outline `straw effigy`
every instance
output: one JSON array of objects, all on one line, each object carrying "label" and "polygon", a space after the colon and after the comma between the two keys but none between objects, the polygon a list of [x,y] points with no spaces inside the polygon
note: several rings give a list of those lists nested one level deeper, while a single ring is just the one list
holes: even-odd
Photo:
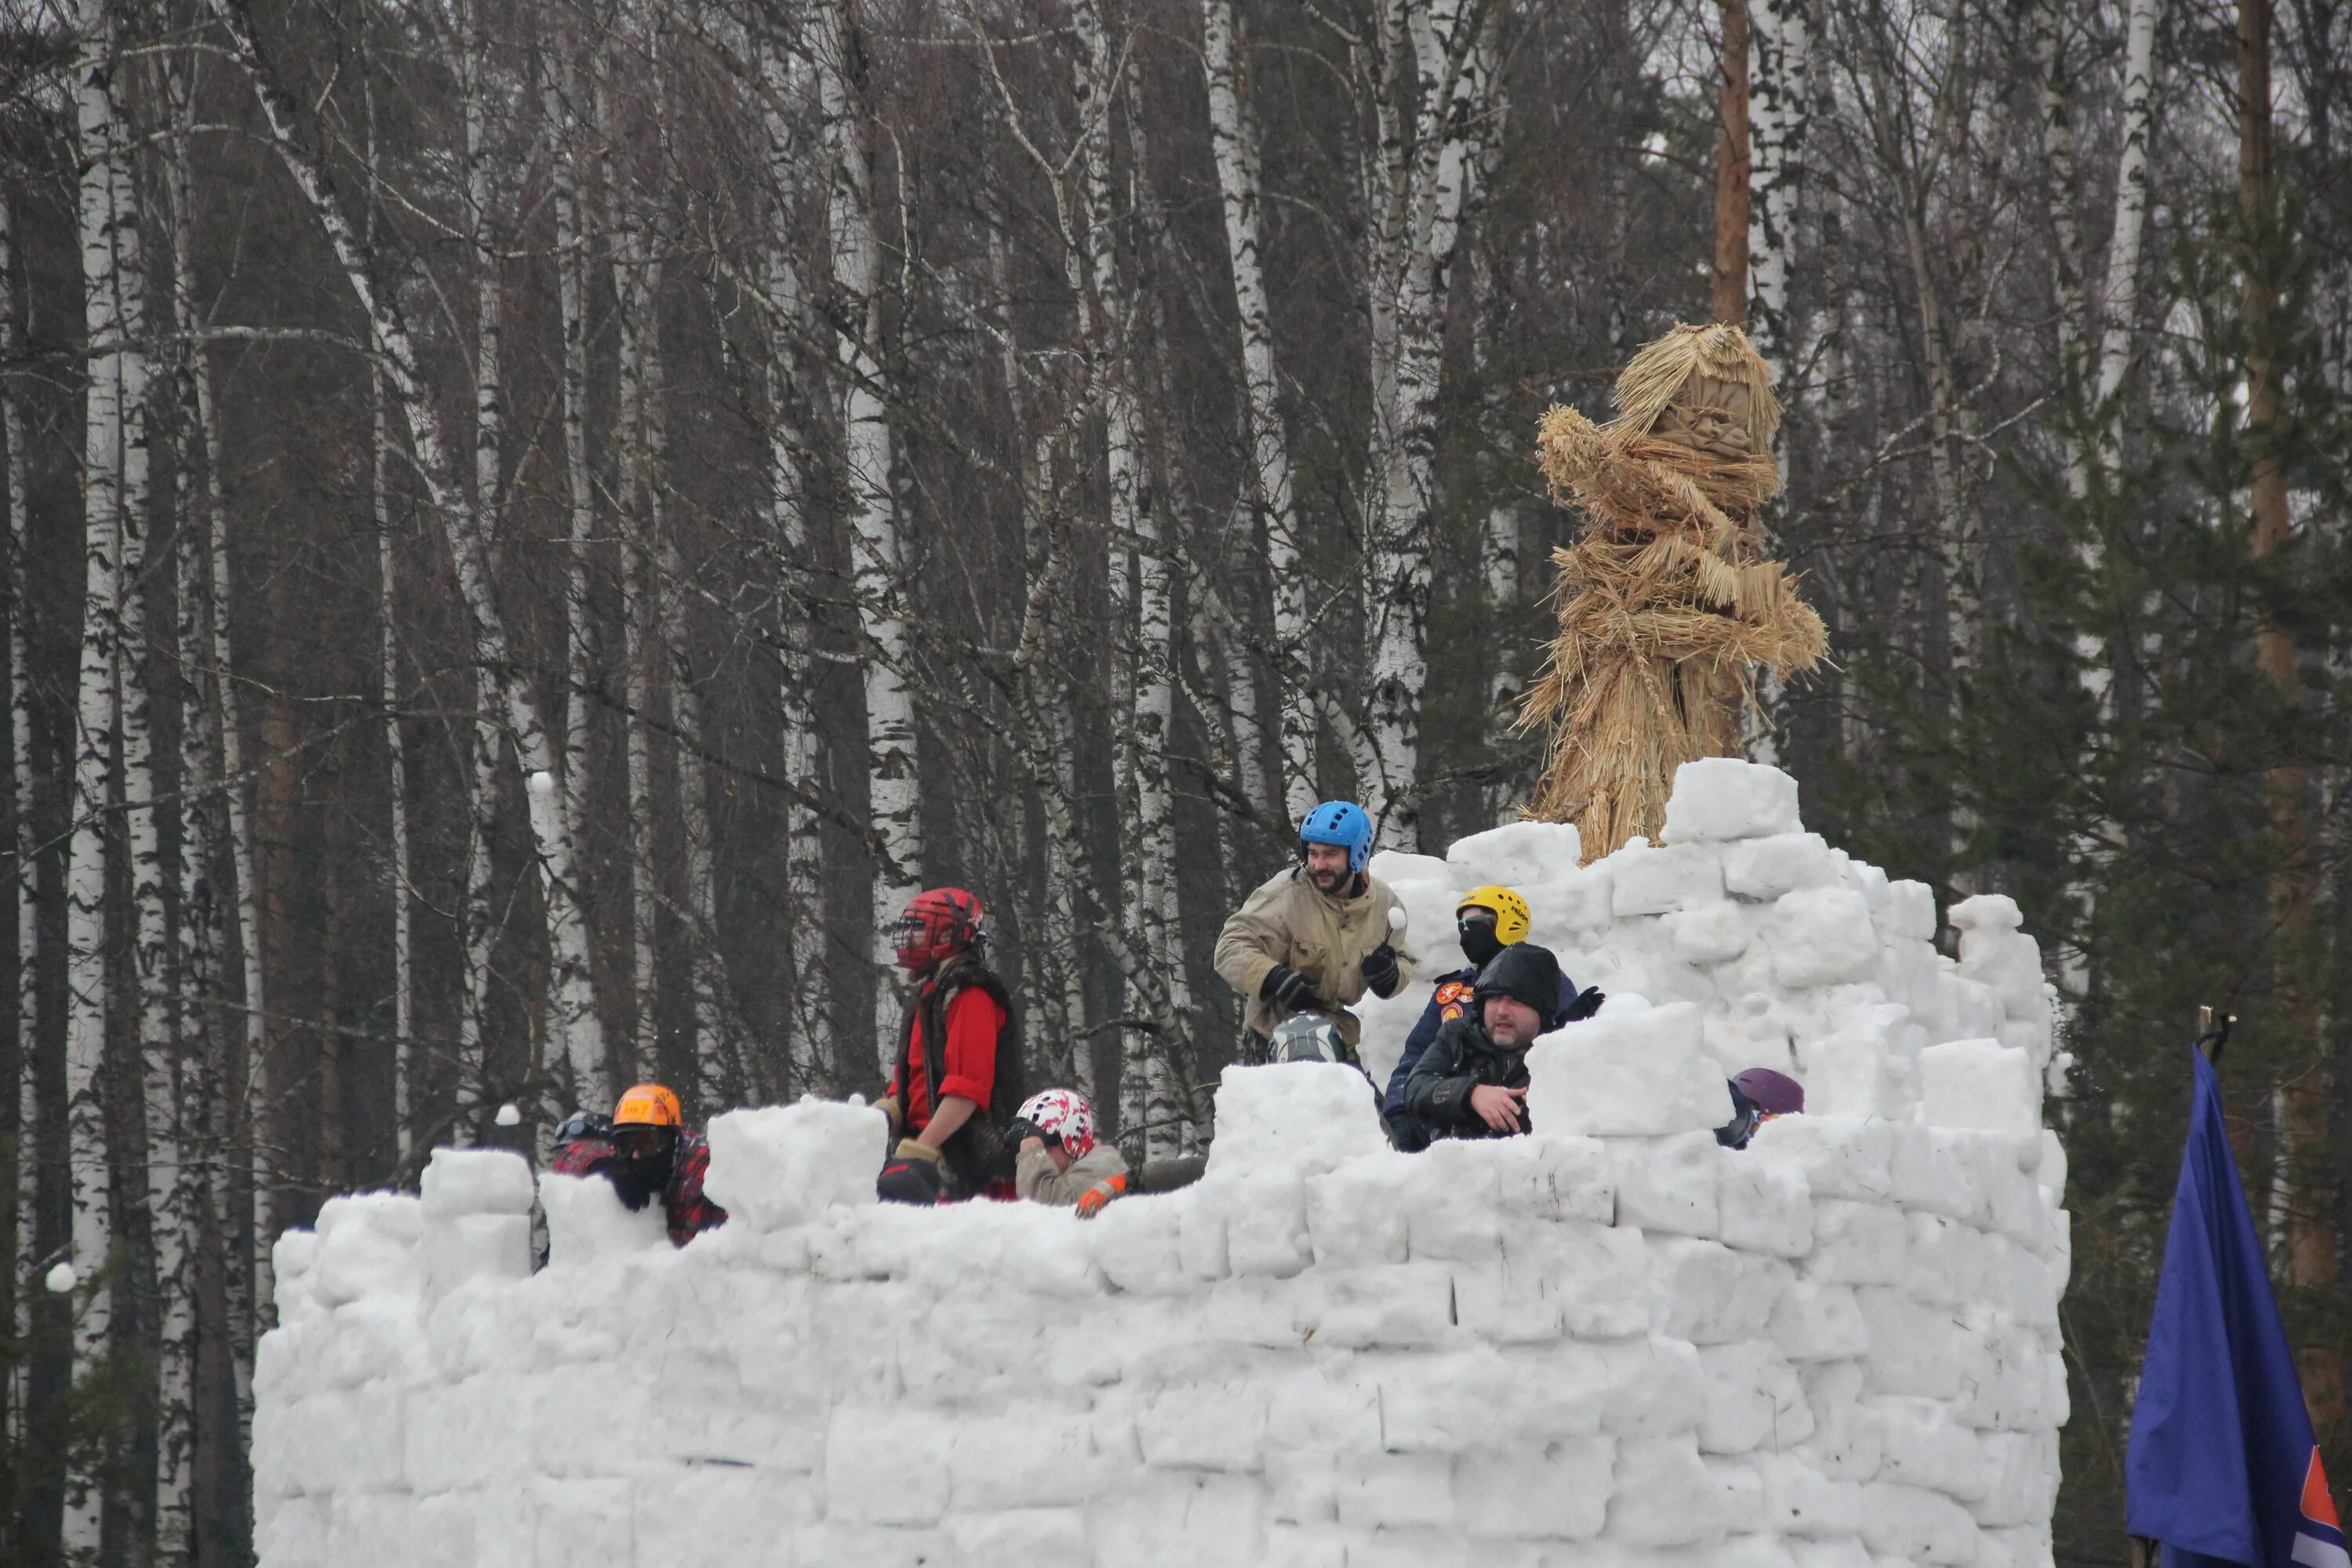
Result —
[{"label": "straw effigy", "polygon": [[1549,670],[1524,698],[1519,727],[1552,726],[1547,766],[1528,816],[1576,823],[1588,858],[1612,853],[1637,833],[1657,837],[1675,769],[1686,760],[1738,753],[1740,715],[1759,664],[1784,678],[1813,667],[1826,651],[1824,628],[1780,563],[1762,559],[1761,508],[1780,486],[1770,444],[1780,420],[1768,367],[1736,326],[1684,324],[1642,349],[1620,375],[1613,399],[1618,416],[1601,426],[1569,407],[1552,407],[1538,426],[1538,459],[1556,498],[1585,514],[1581,538],[1555,552],[1559,631],[1549,646]]}]

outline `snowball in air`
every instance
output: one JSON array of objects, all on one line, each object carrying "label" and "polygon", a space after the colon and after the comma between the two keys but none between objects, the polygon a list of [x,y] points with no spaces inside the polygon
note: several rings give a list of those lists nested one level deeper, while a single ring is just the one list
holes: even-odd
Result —
[{"label": "snowball in air", "polygon": [[537,770],[530,774],[528,781],[528,787],[534,795],[544,796],[553,794],[556,786],[553,775],[547,770]]},{"label": "snowball in air", "polygon": [[1401,904],[1389,910],[1388,925],[1391,932],[1402,932],[1408,924],[1407,911]]},{"label": "snowball in air", "polygon": [[494,1120],[496,1125],[502,1127],[513,1127],[520,1124],[521,1117],[518,1105],[510,1101],[502,1104],[495,1113]]},{"label": "snowball in air", "polygon": [[78,1283],[78,1273],[70,1261],[60,1261],[49,1269],[44,1278],[47,1290],[55,1294],[64,1294],[72,1290]]}]

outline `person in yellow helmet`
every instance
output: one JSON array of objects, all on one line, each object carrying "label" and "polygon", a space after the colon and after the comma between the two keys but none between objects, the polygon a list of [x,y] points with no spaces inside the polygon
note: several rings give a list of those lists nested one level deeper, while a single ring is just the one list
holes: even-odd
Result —
[{"label": "person in yellow helmet", "polygon": [[[659,1196],[667,1230],[674,1246],[683,1247],[693,1236],[723,1224],[728,1214],[703,1193],[709,1155],[706,1139],[685,1127],[679,1098],[665,1085],[648,1083],[633,1086],[620,1097],[608,1124],[596,1128],[585,1117],[572,1118],[559,1132],[551,1169],[560,1173],[605,1175],[623,1203],[635,1212]],[[577,1124],[579,1135],[565,1138]]]},{"label": "person in yellow helmet", "polygon": [[[1382,1106],[1402,1145],[1419,1146],[1404,1122],[1404,1089],[1413,1068],[1444,1024],[1471,1011],[1479,973],[1500,952],[1527,939],[1532,928],[1532,911],[1523,896],[1511,888],[1486,884],[1465,893],[1456,909],[1457,936],[1468,966],[1437,976],[1431,998],[1411,1033],[1382,1096]],[[1580,994],[1564,972],[1560,974],[1559,1016],[1563,1023],[1590,1016],[1603,998],[1596,989]]]}]

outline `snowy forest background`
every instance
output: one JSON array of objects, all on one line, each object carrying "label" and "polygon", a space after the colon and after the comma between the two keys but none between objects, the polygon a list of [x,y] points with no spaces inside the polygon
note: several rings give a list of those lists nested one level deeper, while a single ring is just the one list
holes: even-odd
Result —
[{"label": "snowy forest background", "polygon": [[[1753,746],[1801,777],[1810,826],[1904,877],[2018,896],[2071,1000],[2074,1249],[2062,1563],[2121,1563],[2120,1448],[2177,1159],[2195,1004],[2242,1015],[2223,1079],[2326,1446],[2343,1456],[2352,1047],[2352,5],[2336,0],[12,0],[0,22],[0,395],[11,724],[0,1151],[0,1560],[233,1563],[250,1555],[241,1434],[271,1238],[339,1189],[407,1182],[436,1142],[536,1142],[561,1114],[641,1075],[677,1085],[693,1112],[877,1081],[877,922],[920,883],[963,883],[987,900],[1040,1073],[1087,1087],[1133,1146],[1192,1142],[1236,1015],[1204,959],[1225,910],[1287,856],[1295,813],[1319,795],[1365,798],[1389,847],[1432,849],[1513,814],[1542,755],[1508,721],[1545,628],[1549,550],[1570,528],[1531,468],[1534,420],[1554,400],[1602,415],[1616,365],[1675,320],[1746,311],[1790,404],[1778,539],[1830,626],[1836,667],[1770,698]],[[1717,179],[1725,127],[1746,120],[1749,178]]]}]

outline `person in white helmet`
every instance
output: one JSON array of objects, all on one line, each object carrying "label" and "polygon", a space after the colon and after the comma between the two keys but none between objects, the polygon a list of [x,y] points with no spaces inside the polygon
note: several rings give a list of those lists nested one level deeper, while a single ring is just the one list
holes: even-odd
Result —
[{"label": "person in white helmet", "polygon": [[1049,1089],[1034,1095],[1021,1105],[1011,1126],[1009,1141],[1015,1144],[1014,1188],[1019,1198],[1052,1205],[1076,1206],[1088,1190],[1116,1179],[1122,1192],[1129,1167],[1116,1147],[1095,1140],[1093,1108],[1084,1096],[1066,1089]]}]

